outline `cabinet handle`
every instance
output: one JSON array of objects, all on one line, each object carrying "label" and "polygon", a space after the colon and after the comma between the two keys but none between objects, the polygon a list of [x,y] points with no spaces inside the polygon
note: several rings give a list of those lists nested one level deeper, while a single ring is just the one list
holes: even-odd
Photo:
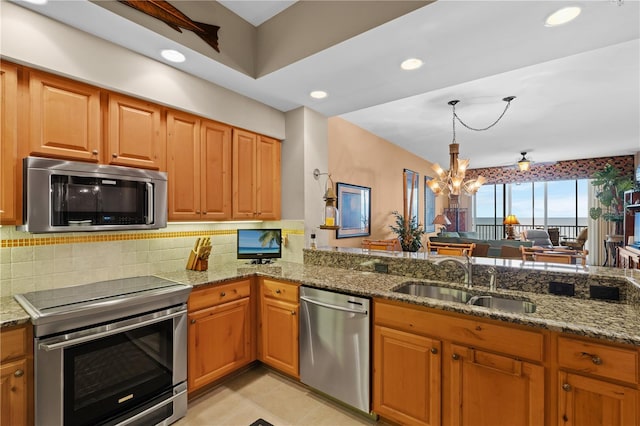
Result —
[{"label": "cabinet handle", "polygon": [[201,212],[198,210],[196,210],[196,214],[200,214]]},{"label": "cabinet handle", "polygon": [[117,153],[113,153],[112,156],[113,158],[117,158],[118,156],[118,154]]},{"label": "cabinet handle", "polygon": [[602,364],[602,360],[598,355],[594,354],[586,353],[587,352],[582,352],[581,355],[583,357],[590,357],[592,362],[596,365],[600,365]]},{"label": "cabinet handle", "polygon": [[431,350],[430,350],[432,354],[436,354],[438,353],[438,349],[436,348],[431,348]]},{"label": "cabinet handle", "polygon": [[295,311],[291,311],[291,315],[295,316],[296,314],[296,312]]},{"label": "cabinet handle", "polygon": [[461,357],[457,354],[455,353],[453,354],[452,355],[452,359],[457,360]]},{"label": "cabinet handle", "polygon": [[276,289],[276,294],[280,294],[281,292],[281,290],[280,289]]},{"label": "cabinet handle", "polygon": [[15,377],[20,377],[24,375],[24,370],[20,369],[19,369],[15,371],[14,374]]},{"label": "cabinet handle", "polygon": [[203,214],[206,215],[207,213],[207,211],[204,211]]},{"label": "cabinet handle", "polygon": [[224,291],[220,293],[221,298],[222,297],[225,297],[226,295],[226,294]]},{"label": "cabinet handle", "polygon": [[571,385],[567,383],[563,383],[565,384],[562,384],[562,389],[567,392],[571,391],[572,389]]},{"label": "cabinet handle", "polygon": [[195,319],[191,319],[190,322],[191,324],[195,324],[196,322],[196,320]]},{"label": "cabinet handle", "polygon": [[94,149],[92,152],[93,155],[98,155],[98,150]]}]

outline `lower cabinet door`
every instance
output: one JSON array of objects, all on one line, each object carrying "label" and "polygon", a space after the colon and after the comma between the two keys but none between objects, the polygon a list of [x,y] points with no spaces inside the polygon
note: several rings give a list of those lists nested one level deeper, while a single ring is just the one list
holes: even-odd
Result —
[{"label": "lower cabinet door", "polygon": [[28,407],[27,398],[27,363],[26,359],[17,359],[19,360],[3,363],[0,367],[0,425],[5,426],[19,426],[27,424],[27,411]]},{"label": "lower cabinet door", "polygon": [[209,308],[199,310],[189,314],[188,351],[188,388],[191,392],[228,374],[252,361],[251,348],[250,300],[248,297]]},{"label": "lower cabinet door", "polygon": [[485,426],[544,425],[544,367],[512,358],[479,351],[468,347],[452,345],[452,353],[450,361],[450,392],[448,405],[451,415],[451,425]]},{"label": "lower cabinet door", "polygon": [[298,340],[299,336],[298,315],[299,305],[267,297],[263,297],[261,309],[261,361],[285,373],[297,378],[299,377],[299,353]]},{"label": "lower cabinet door", "polygon": [[441,413],[441,341],[381,326],[374,326],[374,350],[373,409],[377,414],[403,424],[439,425]]},{"label": "lower cabinet door", "polygon": [[596,379],[560,371],[559,375],[558,406],[558,419],[557,424],[563,426],[629,426],[638,425],[638,390]]}]

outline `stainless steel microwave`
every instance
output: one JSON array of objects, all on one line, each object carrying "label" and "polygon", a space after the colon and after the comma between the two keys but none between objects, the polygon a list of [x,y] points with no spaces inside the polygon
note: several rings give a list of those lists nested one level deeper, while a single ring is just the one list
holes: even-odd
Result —
[{"label": "stainless steel microwave", "polygon": [[34,233],[154,229],[166,227],[167,215],[167,175],[163,172],[125,167],[95,164],[35,157],[28,157],[23,160],[23,225],[17,229]]}]

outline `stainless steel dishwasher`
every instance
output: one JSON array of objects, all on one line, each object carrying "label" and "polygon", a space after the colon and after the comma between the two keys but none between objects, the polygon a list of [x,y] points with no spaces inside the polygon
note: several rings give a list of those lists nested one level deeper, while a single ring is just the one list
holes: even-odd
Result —
[{"label": "stainless steel dishwasher", "polygon": [[370,299],[363,298],[302,286],[300,290],[300,378],[303,383],[364,412],[370,413]]}]

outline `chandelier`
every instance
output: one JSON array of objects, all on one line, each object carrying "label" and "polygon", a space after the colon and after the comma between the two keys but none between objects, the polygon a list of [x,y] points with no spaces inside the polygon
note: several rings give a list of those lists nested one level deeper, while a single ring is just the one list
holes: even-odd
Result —
[{"label": "chandelier", "polygon": [[463,122],[456,113],[455,107],[459,100],[452,100],[447,103],[452,106],[453,116],[452,120],[453,126],[453,138],[452,142],[449,146],[450,162],[449,170],[444,170],[439,164],[435,163],[432,167],[438,176],[428,182],[428,187],[433,191],[435,195],[448,195],[453,204],[457,204],[458,197],[462,194],[471,195],[475,194],[486,181],[483,176],[479,176],[475,179],[471,179],[465,180],[465,176],[469,163],[468,159],[459,159],[459,145],[456,140],[456,136],[455,129],[457,120],[465,127],[471,130],[478,131],[482,131],[487,130],[497,124],[506,112],[515,96],[510,96],[502,99],[507,103],[503,112],[493,123],[486,127],[482,128],[473,128]]}]

